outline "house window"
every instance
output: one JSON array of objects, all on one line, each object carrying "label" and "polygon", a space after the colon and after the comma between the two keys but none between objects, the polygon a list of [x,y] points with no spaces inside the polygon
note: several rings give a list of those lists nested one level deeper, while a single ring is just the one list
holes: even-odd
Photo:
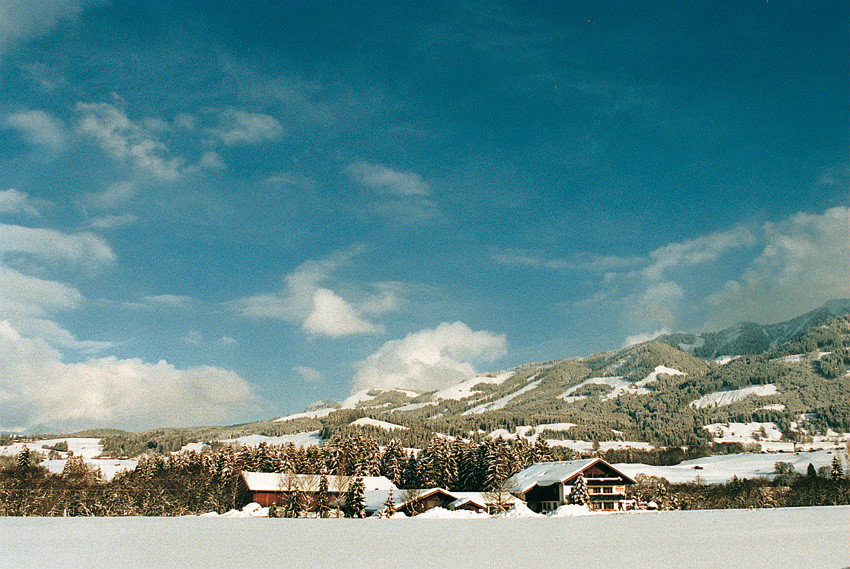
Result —
[{"label": "house window", "polygon": [[613,493],[613,487],[603,487],[603,493],[605,493],[609,494]]}]

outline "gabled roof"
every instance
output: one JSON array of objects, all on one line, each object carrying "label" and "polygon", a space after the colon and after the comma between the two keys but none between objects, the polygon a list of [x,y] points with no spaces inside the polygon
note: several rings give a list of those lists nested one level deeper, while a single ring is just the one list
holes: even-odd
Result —
[{"label": "gabled roof", "polygon": [[[310,492],[318,491],[321,475],[247,472],[243,471],[242,476],[249,491],[257,492],[278,492],[290,490],[297,490]],[[398,491],[392,481],[383,476],[363,477],[364,491]],[[350,476],[344,476],[328,475],[328,490],[333,493],[346,492],[349,483],[356,477]]]},{"label": "gabled roof", "polygon": [[506,483],[508,488],[514,493],[525,494],[535,486],[547,486],[565,482],[579,473],[584,471],[598,463],[602,463],[627,481],[634,483],[633,479],[600,458],[578,460],[536,463],[509,478]]},{"label": "gabled roof", "polygon": [[433,487],[435,488],[413,489],[399,491],[402,493],[397,497],[401,500],[397,502],[396,510],[401,509],[406,504],[413,501],[427,498],[435,494],[442,493],[453,501],[458,498],[457,493],[451,492],[439,487]]}]

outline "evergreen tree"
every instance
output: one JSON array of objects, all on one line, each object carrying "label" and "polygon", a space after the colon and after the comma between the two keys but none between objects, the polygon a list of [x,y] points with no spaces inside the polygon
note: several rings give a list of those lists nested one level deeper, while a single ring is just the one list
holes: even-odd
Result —
[{"label": "evergreen tree", "polygon": [[328,517],[330,510],[330,497],[328,489],[328,477],[323,473],[320,478],[316,504],[315,507],[317,515],[321,518],[325,518]]},{"label": "evergreen tree", "polygon": [[841,480],[844,476],[841,461],[837,454],[833,458],[831,470],[831,478],[834,480]]},{"label": "evergreen tree", "polygon": [[408,458],[406,462],[403,475],[402,486],[403,488],[412,489],[422,487],[422,480],[420,475],[418,460],[412,453]]},{"label": "evergreen tree", "polygon": [[27,472],[32,465],[34,461],[30,449],[25,445],[18,456],[17,463],[17,467],[19,471],[23,472]]},{"label": "evergreen tree", "polygon": [[364,518],[366,505],[364,493],[365,487],[361,476],[356,476],[349,484],[345,498],[345,513],[346,517],[359,518]]},{"label": "evergreen tree", "polygon": [[395,513],[395,505],[393,493],[392,489],[389,490],[388,496],[386,500],[380,513],[380,517],[384,518],[388,518],[392,517]]},{"label": "evergreen tree", "polygon": [[571,491],[569,497],[569,503],[572,504],[588,506],[590,505],[590,498],[585,479],[580,472]]},{"label": "evergreen tree", "polygon": [[817,473],[815,468],[812,463],[809,463],[807,469],[807,475],[809,478],[813,478],[817,477]]}]

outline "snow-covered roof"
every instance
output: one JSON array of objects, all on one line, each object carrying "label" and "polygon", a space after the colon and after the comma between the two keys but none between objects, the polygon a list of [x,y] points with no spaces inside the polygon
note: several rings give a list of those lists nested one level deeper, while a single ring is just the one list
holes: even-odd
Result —
[{"label": "snow-covered roof", "polygon": [[632,478],[618,470],[600,458],[587,459],[538,463],[532,465],[509,478],[506,483],[507,487],[513,492],[524,494],[536,485],[545,486],[564,482],[581,472],[596,464],[601,462],[631,482]]},{"label": "snow-covered roof", "polygon": [[[242,475],[248,489],[252,491],[271,492],[283,491],[290,488],[305,491],[318,491],[321,475],[303,475],[280,473],[270,473],[248,472],[242,471]],[[378,491],[399,491],[392,481],[383,476],[368,476],[363,478],[365,492]],[[354,476],[345,476],[327,475],[329,492],[343,492],[347,490],[349,482],[353,480]]]}]

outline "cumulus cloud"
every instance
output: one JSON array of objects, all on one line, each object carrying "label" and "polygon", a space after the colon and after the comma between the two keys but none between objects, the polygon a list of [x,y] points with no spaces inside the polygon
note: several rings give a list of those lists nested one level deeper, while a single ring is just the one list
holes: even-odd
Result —
[{"label": "cumulus cloud", "polygon": [[627,339],[627,343],[642,337],[645,330],[664,329],[717,330],[745,321],[768,323],[780,322],[816,308],[832,298],[848,298],[850,291],[850,207],[835,207],[820,213],[800,213],[779,221],[738,227],[659,247],[648,254],[641,266],[629,271],[614,271],[607,273],[600,290],[590,298],[579,300],[574,306],[586,307],[596,305],[618,312],[624,327],[630,328],[634,336]]},{"label": "cumulus cloud", "polygon": [[14,189],[9,189],[0,191],[0,214],[23,214],[33,216],[37,216],[38,212],[31,202],[27,194]]},{"label": "cumulus cloud", "polygon": [[477,373],[474,364],[478,362],[492,362],[505,354],[507,345],[505,336],[485,331],[474,331],[461,322],[439,324],[435,329],[428,329],[413,333],[402,339],[387,342],[376,352],[356,364],[354,391],[370,388],[380,388],[387,389],[398,388],[424,392],[438,389],[471,378]]},{"label": "cumulus cloud", "polygon": [[743,320],[762,322],[777,322],[810,310],[833,298],[847,298],[850,293],[850,207],[836,207],[819,214],[801,213],[777,223],[767,223],[763,226],[759,254],[738,277],[729,280],[705,300],[711,308],[710,326],[723,326]]},{"label": "cumulus cloud", "polygon": [[56,281],[46,280],[27,275],[0,264],[0,281],[3,285],[0,289],[0,313],[6,317],[17,316],[43,317],[49,313],[57,310],[62,311],[77,308],[83,300],[83,296],[77,289]]},{"label": "cumulus cloud", "polygon": [[98,358],[76,363],[65,363],[59,352],[45,341],[22,336],[7,320],[0,323],[0,423],[0,430],[14,430],[39,425],[48,425],[56,430],[65,431],[96,427],[113,427],[137,430],[167,425],[176,426],[231,422],[244,419],[261,412],[262,402],[252,392],[251,386],[242,378],[233,372],[213,367],[180,369],[164,361],[154,364],[137,359]]},{"label": "cumulus cloud", "polygon": [[313,310],[303,322],[303,329],[308,332],[319,335],[324,335],[332,337],[338,337],[352,334],[365,333],[369,334],[379,332],[382,328],[373,324],[362,317],[352,305],[329,289],[320,288],[315,293],[313,299]]},{"label": "cumulus cloud", "polygon": [[372,334],[381,332],[383,327],[370,321],[366,316],[373,316],[398,309],[402,302],[392,290],[381,290],[357,302],[349,300],[325,285],[342,266],[346,265],[360,249],[356,249],[328,256],[319,260],[312,260],[305,262],[284,278],[284,290],[279,294],[261,294],[243,298],[228,304],[246,317],[282,320],[297,324],[307,333],[337,338],[354,334]]},{"label": "cumulus cloud", "polygon": [[221,112],[219,117],[220,123],[217,127],[209,129],[209,133],[226,145],[232,145],[249,144],[274,140],[282,136],[283,132],[283,126],[278,120],[271,116],[264,114],[247,112],[235,109],[228,109]]},{"label": "cumulus cloud", "polygon": [[49,113],[39,110],[23,111],[8,116],[6,120],[6,126],[16,131],[28,142],[32,145],[54,151],[59,151],[65,148],[67,136],[66,129],[61,120]]}]

